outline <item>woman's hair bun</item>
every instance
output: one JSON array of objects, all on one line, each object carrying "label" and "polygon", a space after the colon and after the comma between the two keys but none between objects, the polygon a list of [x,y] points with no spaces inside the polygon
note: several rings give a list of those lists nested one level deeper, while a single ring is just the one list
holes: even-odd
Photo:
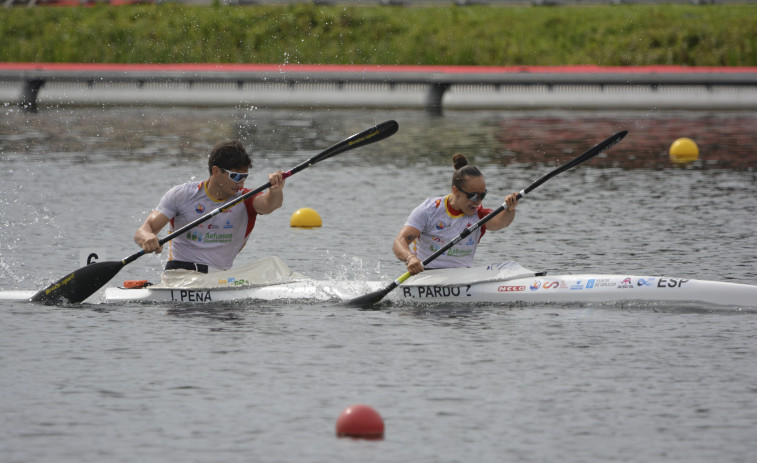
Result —
[{"label": "woman's hair bun", "polygon": [[453,165],[455,169],[456,170],[457,170],[469,164],[468,160],[467,160],[466,156],[460,153],[457,153],[453,155]]}]

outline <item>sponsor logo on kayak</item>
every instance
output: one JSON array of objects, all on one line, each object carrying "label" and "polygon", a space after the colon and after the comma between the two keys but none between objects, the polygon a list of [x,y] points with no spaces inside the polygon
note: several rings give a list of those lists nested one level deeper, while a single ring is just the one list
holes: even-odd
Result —
[{"label": "sponsor logo on kayak", "polygon": [[657,283],[657,287],[662,288],[679,288],[690,281],[687,279],[669,278],[660,278]]},{"label": "sponsor logo on kayak", "polygon": [[588,279],[586,285],[586,289],[591,289],[594,287],[596,279]]},{"label": "sponsor logo on kayak", "polygon": [[634,285],[631,278],[630,277],[627,277],[616,287],[621,288],[634,288]]},{"label": "sponsor logo on kayak", "polygon": [[519,292],[524,291],[526,290],[526,286],[518,286],[502,285],[504,286],[499,286],[497,290],[499,292]]},{"label": "sponsor logo on kayak", "polygon": [[546,289],[554,289],[562,287],[564,288],[567,287],[564,282],[565,281],[548,281],[543,284],[543,288]]},{"label": "sponsor logo on kayak", "polygon": [[439,298],[462,297],[468,297],[473,295],[469,292],[471,285],[466,285],[464,286],[445,287],[435,286],[403,286],[403,296],[407,298]]},{"label": "sponsor logo on kayak", "polygon": [[219,285],[241,286],[250,284],[252,283],[242,278],[238,279],[234,277],[230,277],[227,279],[219,279],[218,282]]},{"label": "sponsor logo on kayak", "polygon": [[541,288],[541,282],[537,280],[532,283],[529,288],[531,291],[535,291]]},{"label": "sponsor logo on kayak", "polygon": [[616,283],[611,279],[607,278],[599,278],[601,279],[596,279],[594,286],[598,288],[601,287],[615,287]]},{"label": "sponsor logo on kayak", "polygon": [[584,285],[580,279],[570,286],[570,290],[582,290],[584,289]]},{"label": "sponsor logo on kayak", "polygon": [[640,287],[649,286],[653,286],[654,282],[655,282],[656,278],[640,278],[637,282],[637,286]]}]

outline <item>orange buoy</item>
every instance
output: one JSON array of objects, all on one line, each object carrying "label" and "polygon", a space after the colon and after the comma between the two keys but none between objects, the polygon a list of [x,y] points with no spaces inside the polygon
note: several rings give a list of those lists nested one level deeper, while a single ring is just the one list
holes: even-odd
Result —
[{"label": "orange buoy", "polygon": [[338,437],[348,437],[370,439],[383,439],[384,435],[384,422],[378,412],[368,405],[357,404],[349,407],[344,410],[337,419],[336,428],[336,433]]}]

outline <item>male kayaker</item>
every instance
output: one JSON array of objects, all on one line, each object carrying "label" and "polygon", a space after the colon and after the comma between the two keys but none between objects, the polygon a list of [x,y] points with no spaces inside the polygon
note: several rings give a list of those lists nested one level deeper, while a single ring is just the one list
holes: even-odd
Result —
[{"label": "male kayaker", "polygon": [[[451,193],[445,196],[427,199],[413,210],[393,243],[393,251],[396,257],[404,262],[411,276],[421,272],[425,269],[421,262],[459,235],[467,228],[491,212],[492,209],[483,208],[482,202],[487,193],[484,177],[478,168],[469,164],[467,158],[462,154],[458,153],[453,156],[454,173],[452,178]],[[479,241],[487,230],[493,231],[503,229],[511,224],[514,219],[517,203],[517,193],[510,193],[505,199],[507,206],[505,210],[498,214],[463,240],[432,261],[429,268],[446,268],[471,267]]]},{"label": "male kayaker", "polygon": [[[151,212],[135,234],[133,241],[148,253],[160,253],[162,249],[157,234],[170,221],[172,232],[208,213],[234,197],[251,191],[243,187],[253,161],[239,141],[228,141],[216,145],[211,151],[208,162],[209,178],[202,182],[189,182],[173,187],[163,196],[155,210]],[[165,270],[183,269],[206,273],[210,271],[227,270],[231,268],[237,254],[242,250],[254,226],[258,214],[268,214],[282,206],[284,181],[281,170],[267,175],[271,186],[268,190],[251,197],[204,222],[186,233],[169,241],[169,255]]]}]

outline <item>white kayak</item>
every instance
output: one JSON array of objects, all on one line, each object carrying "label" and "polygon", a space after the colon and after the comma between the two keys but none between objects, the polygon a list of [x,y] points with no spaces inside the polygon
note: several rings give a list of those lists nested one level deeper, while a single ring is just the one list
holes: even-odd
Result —
[{"label": "white kayak", "polygon": [[[757,307],[757,286],[724,282],[657,276],[584,274],[544,276],[450,285],[404,283],[386,297],[384,301],[431,303],[437,302],[505,304],[525,303],[636,302],[679,302],[744,308]],[[157,288],[149,287],[136,289],[110,288],[105,289],[105,302],[125,302],[129,301],[206,303],[218,301],[255,300],[271,301],[276,300],[345,301],[386,287],[387,282],[327,281],[308,280],[253,287],[223,288]]]},{"label": "white kayak", "polygon": [[[620,274],[549,275],[534,272],[513,261],[466,269],[450,269],[426,271],[408,279],[384,299],[396,303],[433,303],[438,302],[459,303],[510,304],[524,303],[637,302],[677,302],[743,308],[757,307],[757,286],[742,284],[662,276],[644,276]],[[275,301],[281,300],[324,301],[346,301],[385,288],[389,283],[385,281],[336,281],[313,280],[292,272],[277,258],[268,258],[267,265],[276,265],[275,271],[268,271],[266,275],[275,275],[278,281],[234,286],[210,287],[198,281],[169,280],[170,288],[162,285],[133,289],[120,287],[105,289],[104,296],[105,302],[124,302],[128,301],[204,303],[218,301],[249,300]],[[230,279],[237,283],[240,278],[213,279],[225,283]],[[253,281],[253,277],[246,277],[245,282]],[[252,273],[259,272],[262,267],[258,266]]]},{"label": "white kayak", "polygon": [[[726,306],[736,308],[757,308],[757,286],[745,284],[674,277],[662,275],[596,274],[554,275],[536,273],[512,261],[480,267],[460,269],[429,270],[408,279],[385,297],[384,301],[397,304],[432,303],[523,304],[600,302],[604,303],[645,302],[693,303],[709,306]],[[156,285],[132,288],[122,286],[106,288],[99,300],[106,303],[140,302],[155,303],[170,302],[199,304],[228,301],[262,301],[343,302],[387,287],[390,281],[315,280],[291,271],[278,258],[267,258],[248,266],[222,273],[203,275],[194,272],[178,273]],[[0,300],[27,300],[36,292],[32,291],[0,291]]]}]

